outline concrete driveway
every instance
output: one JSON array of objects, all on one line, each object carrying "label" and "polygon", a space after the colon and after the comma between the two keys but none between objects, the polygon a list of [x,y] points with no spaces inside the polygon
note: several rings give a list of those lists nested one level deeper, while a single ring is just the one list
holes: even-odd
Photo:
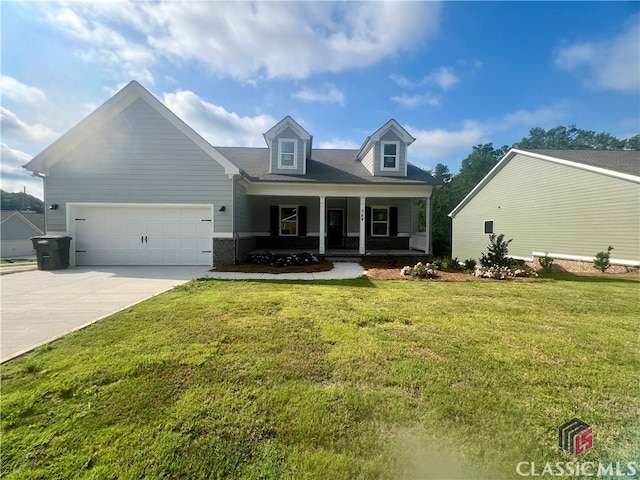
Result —
[{"label": "concrete driveway", "polygon": [[205,277],[208,272],[208,267],[81,267],[51,271],[29,271],[0,276],[1,294],[0,363],[8,360],[116,312],[166,291],[195,277]]}]

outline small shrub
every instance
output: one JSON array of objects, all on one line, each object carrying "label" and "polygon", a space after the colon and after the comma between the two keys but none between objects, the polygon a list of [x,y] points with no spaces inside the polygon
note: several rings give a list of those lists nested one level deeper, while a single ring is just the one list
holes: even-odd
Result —
[{"label": "small shrub", "polygon": [[614,249],[611,245],[607,247],[607,252],[603,251],[597,253],[594,259],[593,266],[602,272],[605,272],[610,266],[610,252]]},{"label": "small shrub", "polygon": [[509,267],[513,261],[508,254],[508,245],[513,241],[511,239],[504,241],[504,234],[497,235],[492,233],[489,238],[490,242],[487,248],[487,254],[483,253],[481,255],[480,264],[484,267]]},{"label": "small shrub", "polygon": [[549,256],[547,251],[544,257],[539,257],[539,262],[541,266],[544,273],[551,273],[553,269],[554,258]]},{"label": "small shrub", "polygon": [[467,271],[473,271],[475,268],[477,264],[476,260],[474,259],[468,259],[464,261],[464,270]]},{"label": "small shrub", "polygon": [[510,266],[492,266],[490,267],[476,266],[474,270],[473,275],[480,278],[487,278],[501,280],[505,280],[510,277],[514,278],[521,277],[537,277],[538,275],[533,268],[527,265],[523,262],[515,262]]},{"label": "small shrub", "polygon": [[430,279],[437,277],[437,271],[439,267],[434,263],[429,263],[423,264],[422,262],[418,262],[417,264],[412,267],[410,266],[406,266],[401,269],[401,274],[407,276],[411,276],[415,278]]},{"label": "small shrub", "polygon": [[318,260],[316,256],[309,252],[304,252],[299,254],[292,254],[285,256],[278,256],[273,253],[270,253],[266,255],[262,254],[252,255],[249,259],[251,263],[262,264],[267,264],[271,266],[281,267],[296,266],[314,263],[318,263]]}]

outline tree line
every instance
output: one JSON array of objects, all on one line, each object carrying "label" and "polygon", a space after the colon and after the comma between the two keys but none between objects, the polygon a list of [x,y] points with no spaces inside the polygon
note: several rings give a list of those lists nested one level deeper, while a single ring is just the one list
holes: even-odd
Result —
[{"label": "tree line", "polygon": [[458,174],[452,174],[446,165],[437,164],[430,173],[445,184],[441,188],[435,189],[432,198],[432,238],[434,255],[447,257],[451,256],[451,219],[447,216],[455,207],[465,197],[511,148],[530,149],[575,149],[632,150],[640,150],[640,133],[623,141],[607,133],[598,133],[578,128],[574,125],[554,127],[548,130],[538,127],[531,129],[528,135],[510,147],[505,145],[496,149],[491,143],[477,145],[472,148],[472,152],[463,160]]},{"label": "tree line", "polygon": [[20,210],[18,211],[27,210],[34,211],[37,213],[44,213],[44,205],[43,201],[31,195],[21,192],[14,193],[6,192],[0,189],[1,210]]}]

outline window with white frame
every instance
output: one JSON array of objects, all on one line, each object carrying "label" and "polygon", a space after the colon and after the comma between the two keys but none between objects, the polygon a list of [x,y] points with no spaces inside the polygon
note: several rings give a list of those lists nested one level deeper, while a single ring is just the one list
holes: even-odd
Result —
[{"label": "window with white frame", "polygon": [[372,236],[389,236],[389,207],[371,207],[371,232]]},{"label": "window with white frame", "polygon": [[492,220],[488,220],[484,221],[484,234],[488,234],[489,235],[494,233],[494,221]]},{"label": "window with white frame", "polygon": [[279,139],[279,147],[278,168],[287,168],[294,169],[296,168],[297,150],[297,141],[294,139]]},{"label": "window with white frame", "polygon": [[382,155],[381,170],[399,170],[399,142],[382,142],[381,145],[382,151]]},{"label": "window with white frame", "polygon": [[292,236],[298,236],[298,208],[294,206],[280,206],[280,235],[285,236],[289,235]]}]

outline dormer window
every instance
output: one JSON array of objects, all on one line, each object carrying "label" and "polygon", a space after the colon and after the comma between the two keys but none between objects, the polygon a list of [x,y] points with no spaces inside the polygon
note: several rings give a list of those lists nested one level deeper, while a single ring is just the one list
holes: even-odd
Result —
[{"label": "dormer window", "polygon": [[382,152],[382,159],[381,170],[390,170],[397,171],[399,168],[399,149],[400,147],[399,142],[381,142]]},{"label": "dormer window", "polygon": [[278,168],[289,169],[293,169],[297,168],[297,141],[292,139],[279,139],[278,146],[279,155],[278,160]]}]

